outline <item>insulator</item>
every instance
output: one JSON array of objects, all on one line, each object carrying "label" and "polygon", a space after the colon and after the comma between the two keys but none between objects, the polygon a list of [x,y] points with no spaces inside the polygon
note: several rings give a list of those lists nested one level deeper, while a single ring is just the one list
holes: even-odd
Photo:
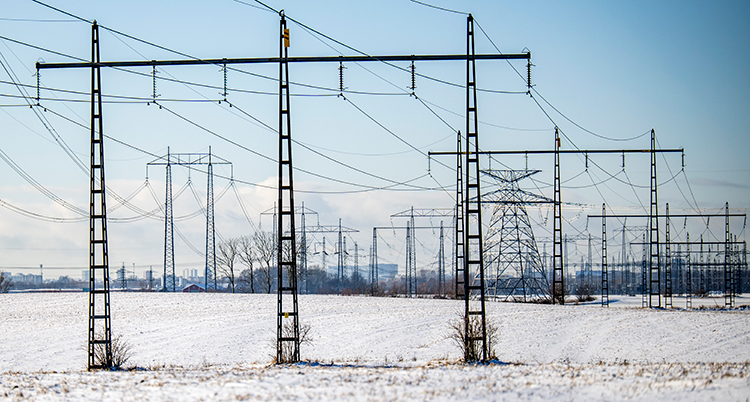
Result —
[{"label": "insulator", "polygon": [[527,64],[527,88],[530,89],[531,87],[531,66],[530,60]]},{"label": "insulator", "polygon": [[152,69],[152,96],[154,103],[155,101],[157,96],[156,93],[156,66],[154,65]]},{"label": "insulator", "polygon": [[224,84],[223,88],[224,90],[222,94],[224,98],[225,102],[226,101],[227,91],[227,71],[226,64],[223,64],[223,84]]},{"label": "insulator", "polygon": [[343,63],[344,62],[340,61],[339,72],[339,85],[340,93],[343,94],[344,89],[343,72],[344,68]]},{"label": "insulator", "polygon": [[411,63],[410,69],[411,73],[411,87],[408,89],[411,89],[413,95],[415,88],[416,90],[415,74],[415,70],[416,68],[413,60]]},{"label": "insulator", "polygon": [[37,93],[36,98],[37,104],[39,104],[40,96],[40,71],[37,69],[36,79],[37,83],[37,89],[36,87]]}]

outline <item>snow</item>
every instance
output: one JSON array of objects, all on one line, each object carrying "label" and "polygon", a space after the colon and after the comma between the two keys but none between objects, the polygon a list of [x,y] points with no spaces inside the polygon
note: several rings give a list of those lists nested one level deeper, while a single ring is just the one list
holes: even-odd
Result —
[{"label": "snow", "polygon": [[[641,309],[639,297],[613,297],[610,309],[594,304],[558,306],[488,302],[488,318],[500,328],[495,350],[500,363],[477,367],[458,364],[459,351],[448,338],[448,322],[457,318],[464,302],[451,300],[302,295],[299,302],[301,321],[310,325],[313,343],[302,346],[301,354],[307,365],[274,366],[270,364],[274,353],[276,296],[251,294],[112,293],[112,330],[132,345],[132,363],[142,369],[132,371],[86,373],[87,293],[18,293],[0,295],[0,399],[67,400],[211,400],[240,399],[283,400],[444,400],[448,399],[537,400],[702,400],[745,401],[750,395],[750,309]],[[695,299],[694,304],[715,305],[713,300]],[[750,305],[748,298],[738,298],[737,305]],[[675,299],[675,307],[685,303]]]}]

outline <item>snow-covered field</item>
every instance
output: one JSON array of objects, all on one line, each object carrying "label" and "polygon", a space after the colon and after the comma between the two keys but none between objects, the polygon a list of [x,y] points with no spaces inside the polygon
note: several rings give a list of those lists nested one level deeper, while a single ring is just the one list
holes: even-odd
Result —
[{"label": "snow-covered field", "polygon": [[[274,352],[276,296],[272,295],[112,293],[112,330],[132,345],[132,363],[142,369],[128,372],[86,372],[87,293],[20,293],[0,295],[0,399],[71,400],[168,400],[287,399],[420,400],[446,399],[533,400],[702,400],[745,401],[750,397],[750,309],[663,310],[639,308],[641,298],[613,297],[612,308],[603,308],[596,304],[556,306],[488,302],[488,317],[501,328],[495,351],[500,361],[510,363],[475,367],[456,364],[460,353],[447,337],[449,320],[456,319],[464,304],[449,300],[354,297],[305,295],[300,297],[300,319],[312,327],[313,344],[303,346],[301,353],[307,364],[277,367],[270,364]],[[724,301],[694,300],[694,306]],[[750,304],[747,298],[737,299],[738,306]],[[675,299],[674,306],[684,306],[684,300]]]}]

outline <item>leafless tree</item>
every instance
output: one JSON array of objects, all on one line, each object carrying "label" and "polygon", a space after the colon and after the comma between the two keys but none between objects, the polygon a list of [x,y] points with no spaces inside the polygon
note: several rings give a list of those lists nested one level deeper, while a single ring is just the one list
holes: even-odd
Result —
[{"label": "leafless tree", "polygon": [[217,265],[221,274],[228,278],[230,284],[231,292],[235,293],[235,269],[240,257],[240,240],[237,238],[230,238],[219,243],[217,253]]},{"label": "leafless tree", "polygon": [[241,236],[239,239],[239,259],[248,269],[242,271],[240,277],[240,281],[245,289],[249,286],[250,293],[255,293],[255,279],[254,264],[256,260],[256,255],[255,246],[252,236]]},{"label": "leafless tree", "polygon": [[14,285],[10,277],[11,276],[5,276],[5,274],[4,273],[0,273],[0,293],[8,293],[9,291],[13,286]]},{"label": "leafless tree", "polygon": [[275,240],[272,233],[263,230],[259,228],[253,235],[252,240],[254,247],[255,261],[259,263],[258,272],[259,276],[261,276],[262,292],[271,293],[273,281],[273,271],[276,253]]}]

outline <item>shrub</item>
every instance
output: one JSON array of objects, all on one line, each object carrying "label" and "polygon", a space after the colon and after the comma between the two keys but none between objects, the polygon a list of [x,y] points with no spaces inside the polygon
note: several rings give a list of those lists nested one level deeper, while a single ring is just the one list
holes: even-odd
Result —
[{"label": "shrub", "polygon": [[[132,356],[131,345],[118,334],[118,335],[111,337],[111,362],[107,364],[106,347],[104,344],[98,344],[94,345],[94,353],[95,363],[101,366],[108,367],[111,369],[121,369],[129,361]],[[104,339],[105,337],[103,333],[100,332],[99,339]]]},{"label": "shrub", "polygon": [[[274,356],[274,363],[282,364],[287,363],[294,363],[294,344],[291,342],[283,342],[280,359],[279,361],[279,356]],[[312,327],[308,324],[301,324],[299,326],[299,342],[300,346],[304,344],[311,344],[312,340],[310,331]],[[282,327],[282,337],[294,337],[294,324],[293,320],[288,320]],[[275,341],[273,346],[276,346]]]},{"label": "shrub", "polygon": [[[466,316],[460,313],[459,316],[449,322],[450,330],[449,337],[459,349],[463,353],[465,363],[483,361],[481,342],[473,341],[467,341],[466,330]],[[486,319],[485,324],[487,351],[487,360],[496,359],[494,350],[495,342],[499,333],[499,328],[497,324],[494,320]],[[482,334],[482,327],[481,316],[470,316],[468,323],[468,338],[480,337]]]}]

